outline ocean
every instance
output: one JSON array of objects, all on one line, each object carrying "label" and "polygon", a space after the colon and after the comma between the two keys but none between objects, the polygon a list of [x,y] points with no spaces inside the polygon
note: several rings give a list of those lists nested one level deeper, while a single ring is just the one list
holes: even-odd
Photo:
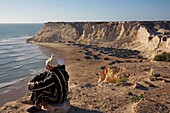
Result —
[{"label": "ocean", "polygon": [[43,25],[44,24],[0,24],[0,94],[3,94],[13,90],[22,86],[22,85],[18,83],[25,81],[32,76],[32,75],[37,74],[45,70],[44,67],[44,63],[47,58],[42,52],[39,46],[32,44],[26,43],[26,39],[31,37],[35,35]]}]

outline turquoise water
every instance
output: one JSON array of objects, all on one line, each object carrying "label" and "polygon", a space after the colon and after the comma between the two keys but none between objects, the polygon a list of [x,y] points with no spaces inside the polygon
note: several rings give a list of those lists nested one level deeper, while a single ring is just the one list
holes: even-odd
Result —
[{"label": "turquoise water", "polygon": [[[31,37],[34,36],[43,25],[44,24],[0,24],[0,94],[12,90],[12,89],[13,84],[15,84],[24,80],[31,76],[33,74],[41,71],[44,70],[44,64],[46,57],[38,46],[31,44],[26,43],[26,39]],[[8,88],[11,87],[11,89]]]}]

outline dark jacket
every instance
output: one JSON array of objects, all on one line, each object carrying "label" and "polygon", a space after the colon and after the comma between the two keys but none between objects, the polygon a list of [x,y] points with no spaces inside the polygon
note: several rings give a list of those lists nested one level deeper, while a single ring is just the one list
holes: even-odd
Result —
[{"label": "dark jacket", "polygon": [[49,99],[56,102],[56,101],[60,103],[61,101],[62,103],[64,99],[66,99],[68,92],[68,84],[69,76],[67,72],[65,70],[65,66],[63,65],[61,66],[59,66],[53,69],[52,71],[48,72],[47,71],[45,72],[35,76],[31,81],[33,83],[31,88],[28,85],[28,89],[33,92],[42,92],[43,94],[44,95]]}]

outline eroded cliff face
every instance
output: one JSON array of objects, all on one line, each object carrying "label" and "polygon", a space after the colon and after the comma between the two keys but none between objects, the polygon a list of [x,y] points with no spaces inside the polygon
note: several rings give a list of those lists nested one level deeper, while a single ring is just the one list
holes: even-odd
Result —
[{"label": "eroded cliff face", "polygon": [[147,22],[53,22],[45,23],[44,27],[32,38],[27,40],[28,41],[45,42],[52,42],[57,41],[68,42],[70,41],[79,43],[92,44],[97,44],[100,46],[106,46],[117,47],[121,48],[134,49],[138,50],[147,54],[148,50],[150,52],[158,53],[159,51],[163,51],[170,52],[169,47],[170,49],[170,21],[161,21],[149,22],[145,21]]}]

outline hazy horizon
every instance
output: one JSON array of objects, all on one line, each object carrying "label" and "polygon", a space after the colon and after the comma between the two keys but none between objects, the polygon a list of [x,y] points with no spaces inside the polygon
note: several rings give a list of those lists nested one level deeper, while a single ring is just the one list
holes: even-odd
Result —
[{"label": "hazy horizon", "polygon": [[169,21],[170,19],[170,14],[169,16],[170,8],[170,1],[168,0],[128,0],[130,1],[124,0],[85,0],[87,1],[79,0],[35,0],[26,0],[0,0],[0,23],[35,23],[58,22],[88,22],[93,21],[91,22],[108,21]]},{"label": "hazy horizon", "polygon": [[38,24],[42,24],[50,22],[144,22],[142,21],[151,22],[155,22],[164,21],[168,21],[169,23],[170,20],[152,20],[154,21],[150,20],[133,20],[135,21],[131,20],[133,21],[49,21],[42,23],[35,22],[35,23],[34,22],[30,22],[24,23],[20,22],[12,23],[13,22],[5,23],[0,23],[1,24]]}]

